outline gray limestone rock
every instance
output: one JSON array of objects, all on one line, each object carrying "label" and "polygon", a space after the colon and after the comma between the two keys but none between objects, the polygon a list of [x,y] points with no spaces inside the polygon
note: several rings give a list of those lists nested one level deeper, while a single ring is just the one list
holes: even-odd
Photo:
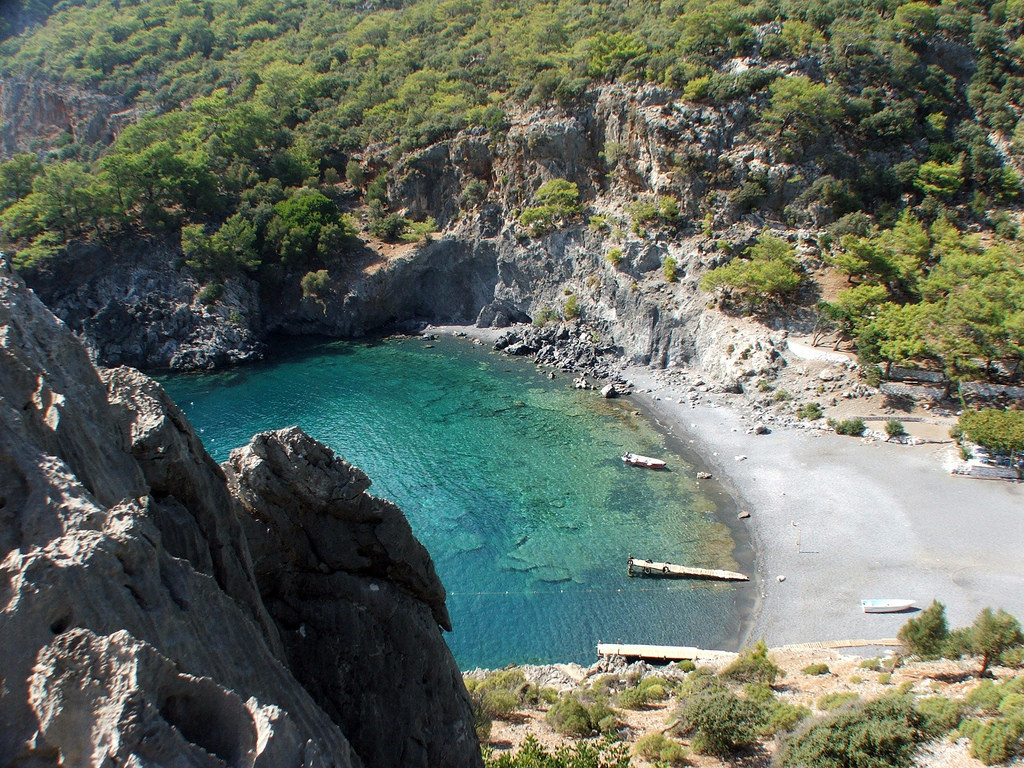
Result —
[{"label": "gray limestone rock", "polygon": [[[257,502],[264,518],[252,518],[229,492],[225,475],[206,454],[187,421],[158,385],[130,368],[97,372],[74,337],[0,261],[0,649],[0,765],[209,766],[219,765],[356,768],[395,765],[479,766],[480,758],[464,689],[438,625],[448,625],[443,591],[427,555],[398,509],[365,495],[366,475],[335,460],[327,449],[296,430],[287,443],[268,441],[263,458],[248,469],[247,508]],[[275,541],[288,549],[271,556]]]},{"label": "gray limestone rock", "polygon": [[[256,573],[266,606],[281,628],[293,672],[343,730],[368,767],[472,765],[479,759],[467,695],[458,669],[443,640],[438,626],[450,629],[444,590],[426,550],[415,538],[403,514],[392,503],[368,495],[369,478],[297,428],[257,434],[246,448],[236,449],[224,466],[233,494],[240,499],[250,517],[247,530]],[[368,687],[390,691],[387,707],[378,696],[366,696]],[[371,666],[361,661],[367,658],[387,659],[390,663]]]}]

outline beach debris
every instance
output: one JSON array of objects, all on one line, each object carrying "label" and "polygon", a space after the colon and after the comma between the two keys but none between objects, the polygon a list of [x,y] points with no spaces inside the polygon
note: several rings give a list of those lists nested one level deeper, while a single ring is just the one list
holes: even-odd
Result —
[{"label": "beach debris", "polygon": [[777,576],[777,580],[780,584],[786,580],[786,576],[784,575],[781,575]]},{"label": "beach debris", "polygon": [[606,398],[614,398],[618,396],[618,392],[616,389],[614,384],[608,384],[601,389],[601,395]]},{"label": "beach debris", "polygon": [[697,479],[712,479],[712,473],[704,471],[701,471],[696,474]]},{"label": "beach debris", "polygon": [[748,458],[747,457],[746,455],[738,455],[734,456],[734,461],[740,462],[744,461]]},{"label": "beach debris", "polygon": [[749,511],[743,510],[741,511],[740,511],[738,515],[738,519],[746,519],[750,518],[751,514]]}]

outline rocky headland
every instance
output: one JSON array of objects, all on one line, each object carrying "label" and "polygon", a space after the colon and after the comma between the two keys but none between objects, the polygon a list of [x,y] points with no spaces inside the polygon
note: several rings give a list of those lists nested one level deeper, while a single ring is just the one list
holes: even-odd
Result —
[{"label": "rocky headland", "polygon": [[0,262],[0,603],[0,680],[0,755],[3,763],[42,765],[339,766],[479,766],[480,756],[465,688],[440,630],[449,626],[442,588],[426,550],[417,542],[400,510],[368,494],[369,478],[297,429],[259,434],[220,468],[206,453],[184,416],[155,382],[131,368],[96,369],[75,336]]}]

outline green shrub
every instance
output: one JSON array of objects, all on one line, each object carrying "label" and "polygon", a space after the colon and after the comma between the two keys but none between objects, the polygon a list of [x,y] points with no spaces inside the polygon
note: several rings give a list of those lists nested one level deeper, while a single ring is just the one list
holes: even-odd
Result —
[{"label": "green shrub", "polygon": [[590,685],[590,689],[596,696],[609,696],[622,685],[622,680],[617,674],[605,674],[594,680]]},{"label": "green shrub", "polygon": [[950,659],[957,659],[967,654],[971,653],[971,640],[969,627],[961,627],[950,631],[946,641],[943,645],[941,656]]},{"label": "green shrub", "polygon": [[329,273],[325,268],[320,270],[307,272],[302,278],[300,282],[302,293],[305,298],[322,298],[326,295],[329,284]]},{"label": "green shrub", "polygon": [[617,723],[614,711],[601,701],[592,702],[588,706],[575,696],[568,695],[561,698],[552,705],[546,716],[547,722],[558,731],[568,735],[589,736],[596,732],[607,732],[614,729]]},{"label": "green shrub", "polygon": [[564,309],[564,317],[568,320],[578,318],[580,314],[580,311],[578,298],[575,294],[571,294],[567,300]]},{"label": "green shrub", "polygon": [[538,205],[524,209],[519,216],[520,224],[529,230],[532,235],[539,236],[554,229],[582,211],[579,200],[580,196],[577,184],[563,179],[553,179],[540,186],[534,196],[534,200]]},{"label": "green shrub", "polygon": [[[984,675],[992,661],[998,658],[1004,651],[1024,644],[1024,634],[1017,619],[1001,609],[994,612],[987,607],[981,611],[970,629],[971,650],[976,654],[982,656],[982,665],[979,674]],[[1024,442],[1024,430],[1020,439]]]},{"label": "green shrub", "polygon": [[999,656],[1000,665],[1017,669],[1024,667],[1024,646],[1019,646],[1005,651]]},{"label": "green shrub", "polygon": [[727,295],[735,295],[744,300],[751,309],[759,308],[768,302],[781,302],[794,293],[803,281],[802,274],[798,271],[794,248],[766,230],[759,235],[756,244],[745,250],[746,258],[735,258],[727,264],[716,268],[705,274],[700,282],[701,289],[710,293],[724,288]]},{"label": "green shrub", "polygon": [[863,419],[857,418],[839,421],[835,419],[829,419],[827,424],[835,430],[836,434],[850,436],[861,436],[866,429],[866,425]]},{"label": "green shrub", "polygon": [[1017,692],[1010,692],[1004,696],[999,706],[999,712],[1005,716],[1010,717],[1018,717],[1024,713],[1024,694]]},{"label": "green shrub", "polygon": [[212,283],[204,286],[199,292],[197,296],[198,301],[205,305],[211,305],[217,302],[223,294],[224,290],[224,286],[220,283]]},{"label": "green shrub", "polygon": [[672,283],[677,282],[678,278],[677,270],[679,269],[675,258],[671,256],[667,256],[664,261],[663,267],[663,271],[666,281]]},{"label": "green shrub", "polygon": [[776,761],[780,768],[880,768],[909,766],[918,742],[925,736],[920,729],[920,717],[914,709],[911,697],[893,694],[837,712],[798,730],[784,742]]},{"label": "green shrub", "polygon": [[784,388],[780,388],[775,391],[772,400],[777,403],[785,402],[792,399],[792,395]]},{"label": "green shrub", "polygon": [[962,720],[965,706],[964,702],[960,700],[952,700],[944,697],[937,696],[916,699],[915,707],[922,720],[922,728],[930,737],[937,738],[943,736],[958,726]]},{"label": "green shrub", "polygon": [[565,734],[581,736],[590,736],[597,726],[591,719],[590,714],[585,706],[577,699],[571,696],[561,698],[551,706],[546,716],[546,721],[556,730]]},{"label": "green shrub", "polygon": [[676,662],[675,666],[682,671],[687,673],[692,672],[696,670],[696,666],[694,662],[687,659],[686,659]]},{"label": "green shrub", "polygon": [[642,710],[649,701],[645,691],[638,688],[630,688],[618,694],[617,704],[624,709],[637,710]]},{"label": "green shrub", "polygon": [[672,766],[685,764],[687,752],[684,747],[677,742],[668,738],[659,732],[652,732],[638,739],[634,747],[634,752],[650,762],[666,764]]},{"label": "green shrub", "polygon": [[1023,751],[1022,736],[1024,736],[1024,720],[1008,718],[1004,718],[981,724],[971,738],[970,754],[987,765],[1006,762]]},{"label": "green shrub", "polygon": [[753,648],[745,647],[731,664],[721,671],[720,676],[724,679],[739,682],[764,682],[771,686],[783,672],[768,656],[768,649],[764,641],[760,639]]},{"label": "green shrub", "polygon": [[373,219],[368,226],[368,231],[374,236],[386,241],[393,241],[399,239],[406,231],[411,224],[409,220],[397,214],[388,214],[379,218]]},{"label": "green shrub", "polygon": [[557,321],[559,316],[557,314],[551,307],[545,306],[538,310],[533,319],[533,325],[537,327],[543,327],[549,323]]},{"label": "green shrub", "polygon": [[821,663],[814,663],[802,669],[802,672],[807,675],[816,676],[826,675],[830,674],[830,670],[827,664]]},{"label": "green shrub", "polygon": [[740,698],[723,687],[713,686],[698,694],[684,699],[677,713],[680,730],[685,734],[692,734],[692,748],[699,753],[726,756],[754,742],[757,738],[760,727],[767,721],[766,713],[763,708],[754,702]]},{"label": "green shrub", "polygon": [[630,760],[628,746],[623,743],[605,739],[598,743],[582,741],[574,745],[563,745],[550,752],[538,743],[534,735],[530,734],[516,753],[505,753],[494,755],[488,751],[484,750],[484,765],[488,768],[629,768]]},{"label": "green shrub", "polygon": [[808,708],[779,701],[775,706],[772,712],[764,735],[772,735],[778,733],[792,731],[802,722],[811,716],[813,712]]},{"label": "green shrub", "polygon": [[623,248],[615,247],[610,249],[605,259],[613,266],[617,267],[623,261]]},{"label": "green shrub", "polygon": [[849,703],[859,699],[859,695],[852,692],[833,692],[822,695],[816,702],[818,709],[824,711],[833,711],[840,708]]},{"label": "green shrub", "polygon": [[900,421],[895,419],[891,419],[886,421],[884,429],[889,438],[903,436],[907,434],[904,424]]},{"label": "green shrub", "polygon": [[940,657],[949,636],[948,626],[945,615],[944,605],[934,600],[930,606],[918,616],[907,621],[900,629],[898,633],[899,640],[908,653],[927,659]]},{"label": "green shrub", "polygon": [[878,680],[879,684],[884,685],[889,685],[891,682],[891,673],[884,673],[879,675]]},{"label": "green shrub", "polygon": [[881,660],[877,657],[871,657],[873,658],[865,659],[859,663],[859,667],[871,671],[879,672],[881,668]]},{"label": "green shrub", "polygon": [[518,698],[513,692],[503,689],[492,689],[484,692],[481,699],[481,705],[484,712],[490,719],[506,719],[515,712],[519,703]]},{"label": "green shrub", "polygon": [[380,173],[367,185],[365,197],[367,202],[376,201],[383,203],[386,201],[387,193],[387,178],[386,173]]},{"label": "green shrub", "polygon": [[1004,692],[1000,686],[996,684],[991,680],[982,680],[978,686],[969,692],[966,698],[967,704],[974,708],[992,713],[996,712],[1001,704]]},{"label": "green shrub", "polygon": [[822,418],[823,414],[820,404],[816,402],[806,403],[799,407],[796,413],[798,418],[808,420],[816,420]]}]

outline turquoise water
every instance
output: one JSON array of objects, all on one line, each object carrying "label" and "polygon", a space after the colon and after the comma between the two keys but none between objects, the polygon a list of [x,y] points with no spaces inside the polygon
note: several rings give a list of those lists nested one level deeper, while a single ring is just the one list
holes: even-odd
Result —
[{"label": "turquoise water", "polygon": [[[735,644],[739,630],[739,586],[626,577],[627,554],[708,567],[735,567],[729,530],[715,517],[715,500],[703,495],[683,457],[625,401],[610,401],[573,389],[566,374],[550,380],[525,361],[508,358],[457,339],[442,338],[430,349],[419,339],[392,339],[370,343],[296,343],[273,351],[272,361],[213,375],[184,375],[167,378],[163,384],[188,415],[212,455],[220,462],[257,432],[297,424],[371,476],[374,494],[393,500],[404,510],[417,536],[429,550],[446,588],[455,631],[446,637],[461,668],[498,667],[511,663],[594,662],[596,642],[626,642],[723,647]],[[656,472],[624,465],[618,457],[627,450],[667,458],[671,471]]]}]

